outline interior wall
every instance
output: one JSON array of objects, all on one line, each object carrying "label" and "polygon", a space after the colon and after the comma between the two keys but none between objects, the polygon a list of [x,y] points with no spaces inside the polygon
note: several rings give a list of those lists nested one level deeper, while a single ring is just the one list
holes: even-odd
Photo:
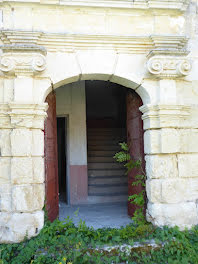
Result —
[{"label": "interior wall", "polygon": [[68,180],[69,201],[72,204],[84,203],[87,197],[87,152],[86,129],[86,108],[85,85],[85,81],[73,83],[61,87],[56,90],[56,106],[57,116],[67,116],[68,120],[67,135],[67,147],[68,145],[67,153],[68,175],[69,175]]}]

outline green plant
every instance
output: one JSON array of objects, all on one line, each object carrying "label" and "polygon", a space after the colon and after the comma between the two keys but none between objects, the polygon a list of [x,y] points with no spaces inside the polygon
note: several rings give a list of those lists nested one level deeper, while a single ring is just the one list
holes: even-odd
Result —
[{"label": "green plant", "polygon": [[129,153],[129,148],[127,144],[128,143],[122,142],[124,143],[119,143],[121,147],[121,151],[117,152],[114,156],[117,162],[122,163],[124,163],[124,166],[127,170],[127,175],[131,170],[136,169],[137,169],[142,173],[140,174],[136,174],[134,182],[133,180],[132,186],[141,186],[142,188],[141,192],[137,193],[134,194],[129,196],[128,199],[132,204],[136,205],[137,209],[135,210],[134,215],[132,218],[135,224],[140,225],[145,225],[146,221],[144,212],[145,208],[145,183],[146,177],[142,167],[142,164],[140,160],[136,160],[132,159]]}]

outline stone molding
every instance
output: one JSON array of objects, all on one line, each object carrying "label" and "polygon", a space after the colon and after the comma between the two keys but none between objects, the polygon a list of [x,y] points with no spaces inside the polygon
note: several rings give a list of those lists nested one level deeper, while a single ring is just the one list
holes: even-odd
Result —
[{"label": "stone molding", "polygon": [[158,78],[162,79],[182,77],[187,76],[190,72],[192,67],[191,62],[187,57],[186,57],[189,52],[187,50],[177,49],[173,50],[167,49],[157,49],[150,52],[149,53],[147,57],[148,59],[147,64],[147,68],[150,74],[153,75]]},{"label": "stone molding", "polygon": [[[189,0],[138,0],[134,1],[128,0],[71,0],[29,0],[31,1],[25,0],[27,1],[21,0],[14,0],[14,2],[22,2],[46,4],[57,5],[75,6],[98,7],[111,7],[118,8],[139,9],[159,9],[185,11],[187,8],[189,4]],[[8,0],[1,0],[0,2],[11,2]]]},{"label": "stone molding", "polygon": [[190,123],[189,126],[185,121],[190,115],[191,111],[191,107],[187,105],[162,104],[157,104],[159,105],[144,105],[139,108],[142,113],[143,113],[142,118],[144,122],[144,129],[146,130],[150,129],[167,128],[179,128],[190,127]]},{"label": "stone molding", "polygon": [[[128,0],[121,0],[123,1],[117,0],[99,0],[101,1],[95,0],[85,0],[87,1],[81,0],[75,0],[71,1],[65,0],[60,0],[59,3],[62,5],[83,6],[91,6],[110,7],[129,8],[134,9],[132,8],[139,9],[171,9],[176,10],[185,11],[189,3],[189,0],[138,0],[134,1]],[[47,3],[51,2],[48,0],[42,0],[42,2]],[[57,1],[53,1],[55,5],[58,1],[56,0]]]},{"label": "stone molding", "polygon": [[31,45],[17,44],[13,45],[13,44],[8,45],[4,45],[0,46],[3,52],[2,56],[0,58],[0,70],[5,74],[19,76],[17,75],[27,76],[25,75],[30,76],[41,73],[41,72],[45,70],[46,66],[46,60],[45,58],[46,52],[44,48],[37,45]]},{"label": "stone molding", "polygon": [[1,103],[0,106],[0,126],[2,129],[5,128],[11,128],[9,129],[16,128],[34,128],[43,129],[44,125],[44,121],[47,115],[46,111],[48,107],[47,103],[39,104],[30,104],[10,103]]},{"label": "stone molding", "polygon": [[188,40],[187,36],[159,36],[155,35],[147,36],[116,35],[88,34],[73,34],[69,33],[65,34],[61,33],[48,33],[40,32],[9,30],[2,30],[0,33],[0,38],[5,46],[10,45],[14,46],[21,45],[23,46],[44,47],[47,51],[54,52],[60,51],[65,52],[74,52],[80,50],[94,49],[107,50],[113,50],[119,53],[147,53],[154,50],[158,49],[165,50],[168,48],[170,52],[173,51],[173,53],[185,50]]}]

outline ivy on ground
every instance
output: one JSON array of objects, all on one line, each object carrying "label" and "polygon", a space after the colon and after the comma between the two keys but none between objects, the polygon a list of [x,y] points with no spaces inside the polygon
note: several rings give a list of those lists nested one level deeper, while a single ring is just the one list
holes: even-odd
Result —
[{"label": "ivy on ground", "polygon": [[[190,230],[180,231],[177,227],[171,228],[165,227],[162,229],[154,227],[150,224],[147,224],[138,226],[134,224],[118,229],[105,228],[95,230],[86,226],[84,222],[80,221],[79,226],[75,226],[69,217],[63,221],[55,220],[53,223],[47,222],[38,236],[29,240],[16,244],[5,244],[0,245],[0,264],[63,264],[67,263],[78,264],[84,263],[95,264],[126,263],[131,264],[135,263],[162,264],[198,264],[198,227],[195,227]],[[135,241],[139,241],[143,243],[148,240],[153,240],[160,246],[153,248],[150,246],[138,247],[123,251],[116,249],[112,249],[111,251],[97,250],[105,245],[121,245],[125,244],[133,246]]]}]

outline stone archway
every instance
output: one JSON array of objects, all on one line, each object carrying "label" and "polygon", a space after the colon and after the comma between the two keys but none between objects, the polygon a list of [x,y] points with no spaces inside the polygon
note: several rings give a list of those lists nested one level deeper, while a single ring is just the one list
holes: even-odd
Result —
[{"label": "stone archway", "polygon": [[[46,56],[46,50],[38,46],[13,46],[5,45],[1,59],[1,82],[2,86],[1,101],[1,142],[1,184],[1,212],[0,216],[1,226],[1,242],[14,242],[21,241],[25,236],[27,232],[29,237],[37,235],[43,226],[44,217],[43,210],[45,193],[44,192],[44,122],[47,106],[44,102],[47,95],[53,90],[64,84],[76,82],[80,80],[92,79],[107,80],[120,84],[137,92],[140,96],[144,105],[140,107],[144,124],[144,150],[146,155],[147,193],[148,198],[147,217],[153,224],[160,226],[167,225],[171,226],[190,227],[198,223],[197,204],[198,193],[196,188],[197,184],[196,163],[194,154],[197,153],[196,145],[198,134],[192,123],[197,120],[192,112],[193,105],[187,105],[187,101],[182,102],[185,96],[183,92],[178,102],[178,96],[186,84],[182,79],[190,70],[187,63],[184,71],[182,70],[185,57],[175,53],[175,48],[169,51],[169,55],[164,54],[159,57],[155,52],[151,54],[157,62],[162,59],[161,71],[153,72],[156,64],[151,62],[146,65],[146,54],[118,54],[114,51],[99,50],[83,51],[68,53],[64,51],[60,54],[49,52]],[[175,59],[176,63],[174,69],[162,68],[166,63]],[[174,77],[179,77],[181,82],[175,82]],[[178,51],[182,50],[183,46],[179,44]],[[177,43],[183,43],[182,36]],[[188,174],[188,168],[192,166],[192,170]],[[25,57],[25,61],[20,59]]]},{"label": "stone archway", "polygon": [[[70,194],[69,199],[72,204],[87,204],[100,203],[123,202],[127,203],[127,196],[141,191],[140,186],[136,187],[132,187],[132,183],[136,174],[139,173],[137,170],[130,173],[128,177],[128,192],[121,191],[122,181],[117,186],[116,182],[105,185],[105,182],[102,184],[103,188],[110,188],[107,192],[103,189],[99,188],[101,184],[92,184],[93,188],[98,193],[94,194],[92,190],[88,192],[88,176],[91,172],[92,178],[95,174],[100,176],[94,177],[95,181],[99,178],[110,177],[112,182],[115,177],[115,181],[118,181],[118,176],[113,176],[121,171],[112,159],[112,163],[88,163],[87,158],[87,143],[89,147],[89,142],[87,138],[86,124],[79,125],[82,121],[86,122],[86,114],[83,110],[85,102],[85,82],[78,83],[59,88],[58,98],[65,96],[63,91],[72,90],[76,92],[67,93],[67,97],[71,97],[67,102],[67,109],[74,109],[67,112],[62,111],[57,113],[64,115],[68,115],[69,122],[70,124],[68,128],[69,132],[68,138],[72,141],[67,143],[70,147],[68,153],[70,157],[68,161],[69,171],[69,192]],[[50,220],[54,220],[58,215],[58,180],[57,165],[58,159],[56,145],[57,140],[55,130],[56,132],[56,97],[55,92],[51,92],[46,99],[49,106],[45,129],[45,164],[46,202],[46,206]],[[126,128],[125,135],[123,140],[127,140],[130,147],[130,153],[133,158],[137,160],[141,160],[144,166],[143,125],[139,108],[143,104],[140,98],[133,90],[124,91],[126,104],[122,105],[126,108],[126,116],[122,117],[126,120],[121,123],[126,123]],[[117,137],[122,138],[116,127],[117,122],[112,116],[111,121],[107,126],[107,120],[96,124],[91,119],[91,128],[96,127],[94,134],[101,127],[102,131],[107,129]],[[135,207],[128,201],[128,213],[131,217],[134,213]],[[124,89],[124,86],[113,86],[110,88],[114,90]],[[96,140],[94,140],[94,150],[101,149]],[[111,160],[111,158],[96,158],[96,150],[92,159],[97,160],[106,159]],[[61,104],[57,109],[63,109],[64,104]],[[114,148],[118,146],[118,142],[115,140],[112,144],[117,144]],[[79,96],[83,96],[84,100],[79,101]],[[105,132],[104,136],[105,140],[109,140]],[[103,146],[107,150],[112,149],[107,146]],[[76,153],[74,158],[72,158],[72,152]],[[79,143],[72,144],[73,140]],[[110,167],[115,168],[110,172]],[[72,101],[72,105],[69,105],[70,101]],[[100,144],[104,141],[99,140]],[[82,103],[82,110],[80,106]],[[99,172],[97,169],[99,165]],[[120,173],[124,173],[122,170]]]}]

